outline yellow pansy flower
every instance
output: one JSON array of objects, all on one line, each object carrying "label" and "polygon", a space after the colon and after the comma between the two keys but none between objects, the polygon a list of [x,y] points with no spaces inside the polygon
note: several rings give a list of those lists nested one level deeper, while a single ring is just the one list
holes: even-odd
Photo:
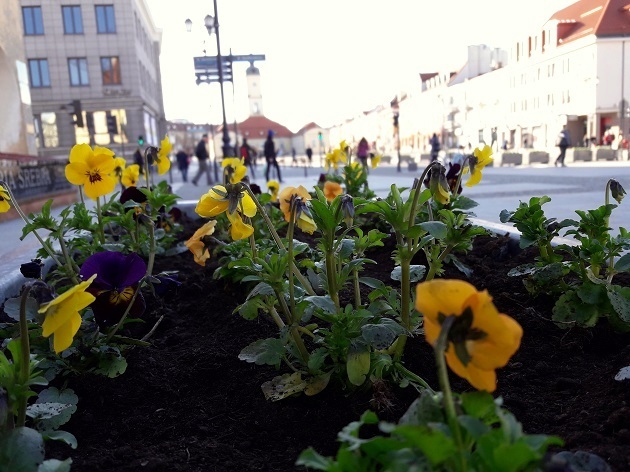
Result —
[{"label": "yellow pansy flower", "polygon": [[73,339],[81,324],[81,318],[79,311],[85,308],[95,300],[95,296],[85,291],[97,276],[95,273],[87,280],[71,288],[48,303],[41,306],[38,312],[46,314],[42,327],[43,329],[42,336],[47,337],[54,334],[53,345],[55,352],[59,353],[68,348],[72,343]]},{"label": "yellow pansy flower", "polygon": [[491,146],[485,145],[483,149],[475,148],[472,156],[469,160],[469,165],[464,167],[463,172],[466,173],[471,172],[471,176],[466,183],[466,187],[471,187],[477,184],[481,181],[483,168],[493,162],[493,158],[490,157],[493,153]]},{"label": "yellow pansy flower", "polygon": [[296,225],[303,231],[312,234],[317,228],[317,227],[308,210],[305,202],[312,198],[304,186],[294,187],[289,186],[283,189],[279,196],[280,209],[283,213],[286,221],[290,223],[291,217],[291,201],[292,197],[297,197],[301,198],[301,203],[298,207],[296,212],[297,218]]},{"label": "yellow pansy flower", "polygon": [[169,155],[172,149],[172,146],[167,135],[161,142],[159,150],[158,149],[157,157],[154,157],[153,165],[157,167],[158,174],[161,175],[165,174],[169,170],[171,166],[171,162],[169,158]]},{"label": "yellow pansy flower", "polygon": [[269,180],[267,183],[267,188],[271,194],[271,201],[275,202],[278,198],[279,188],[280,190],[280,185],[278,181],[276,180]]},{"label": "yellow pansy flower", "polygon": [[11,199],[8,192],[6,188],[1,185],[0,186],[0,213],[4,213],[9,211],[10,207],[10,203]]},{"label": "yellow pansy flower", "polygon": [[469,283],[461,280],[436,279],[418,284],[416,291],[416,308],[424,317],[425,336],[430,345],[435,345],[440,334],[442,324],[447,317],[453,316],[457,318],[450,329],[448,337],[449,342],[445,355],[448,364],[455,374],[465,379],[475,388],[492,392],[496,389],[496,369],[505,366],[519,347],[523,332],[521,327],[513,318],[498,312],[492,301],[492,297],[485,291],[477,291],[475,287]]},{"label": "yellow pansy flower", "polygon": [[206,236],[210,236],[215,232],[216,220],[211,220],[198,229],[189,240],[184,243],[192,253],[194,257],[194,262],[204,267],[206,260],[210,257],[210,253],[206,244],[203,240]]},{"label": "yellow pansy flower", "polygon": [[245,223],[243,221],[240,214],[237,211],[231,214],[228,212],[226,214],[231,224],[230,229],[230,235],[234,241],[239,240],[247,238],[253,234],[254,230],[253,226]]},{"label": "yellow pansy flower", "polygon": [[241,181],[247,172],[247,168],[244,164],[244,160],[236,157],[231,157],[222,159],[222,166],[228,174],[230,178],[230,183],[235,184]]},{"label": "yellow pansy flower", "polygon": [[324,185],[323,193],[326,198],[326,200],[330,202],[334,200],[337,196],[343,194],[343,188],[339,183],[330,181],[326,181]]},{"label": "yellow pansy flower", "polygon": [[138,164],[134,164],[124,169],[121,180],[123,185],[126,187],[136,187],[139,179],[140,172],[140,168]]},{"label": "yellow pansy flower", "polygon": [[110,175],[115,169],[114,153],[109,149],[96,146],[92,149],[88,144],[77,144],[70,150],[69,163],[65,168],[65,175],[68,181],[75,185],[82,185],[87,196],[95,201],[98,197],[106,195],[114,190],[117,181]]},{"label": "yellow pansy flower", "polygon": [[377,168],[380,163],[382,156],[380,155],[373,155],[375,156],[371,157],[371,165],[372,169],[373,169]]}]

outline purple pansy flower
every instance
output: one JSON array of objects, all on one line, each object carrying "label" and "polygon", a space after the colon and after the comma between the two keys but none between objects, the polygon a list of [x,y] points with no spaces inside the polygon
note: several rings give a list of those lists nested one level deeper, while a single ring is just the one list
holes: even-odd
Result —
[{"label": "purple pansy flower", "polygon": [[[144,276],[146,272],[146,264],[137,254],[133,253],[127,255],[112,251],[104,251],[90,256],[81,267],[80,276],[85,280],[97,273],[96,278],[87,290],[97,298],[91,305],[96,320],[99,325],[112,325],[120,320],[127,308],[139,286],[139,282]],[[128,314],[135,317],[140,316],[145,310],[145,302],[141,293],[139,292]]]}]

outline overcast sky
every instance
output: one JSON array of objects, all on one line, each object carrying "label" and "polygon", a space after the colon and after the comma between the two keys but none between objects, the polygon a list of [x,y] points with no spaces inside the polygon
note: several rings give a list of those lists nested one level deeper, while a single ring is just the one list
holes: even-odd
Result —
[{"label": "overcast sky", "polygon": [[[554,12],[574,2],[570,0],[279,0],[217,0],[222,54],[228,54],[231,47],[234,54],[266,54],[266,61],[255,64],[260,68],[264,115],[296,131],[311,120],[328,127],[376,105],[387,103],[400,91],[418,83],[418,73],[459,69],[465,62],[467,45],[478,44],[508,48],[513,42],[537,31]],[[208,55],[216,55],[216,37],[208,37],[203,24],[204,15],[213,13],[212,0],[147,0],[156,25],[163,30],[161,63],[166,119],[186,119],[200,123],[221,123],[221,108],[218,84],[196,86],[192,56],[202,56],[205,47]],[[235,66],[234,103],[231,83],[225,86],[228,121],[245,119],[248,115],[245,62]],[[184,23],[187,17],[193,21],[193,33],[187,33]]]}]

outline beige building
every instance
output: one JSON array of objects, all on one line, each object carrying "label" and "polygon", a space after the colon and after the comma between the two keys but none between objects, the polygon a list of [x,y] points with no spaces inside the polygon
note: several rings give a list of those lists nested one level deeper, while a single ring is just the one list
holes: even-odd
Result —
[{"label": "beige building", "polygon": [[161,34],[154,24],[145,0],[84,0],[66,4],[53,0],[20,0],[21,7],[13,24],[23,24],[23,35],[38,150],[41,156],[67,155],[69,148],[78,142],[110,147],[118,154],[130,159],[137,146],[137,139],[141,136],[146,144],[157,145],[166,132],[159,61]]},{"label": "beige building", "polygon": [[0,153],[25,154],[36,154],[35,137],[30,95],[28,85],[28,76],[22,39],[21,16],[19,0],[3,0],[0,4],[0,104]]}]

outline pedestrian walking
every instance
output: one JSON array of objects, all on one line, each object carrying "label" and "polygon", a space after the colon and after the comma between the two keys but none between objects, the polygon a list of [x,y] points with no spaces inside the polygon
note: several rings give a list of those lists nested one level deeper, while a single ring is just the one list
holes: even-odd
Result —
[{"label": "pedestrian walking", "polygon": [[139,167],[139,171],[140,175],[144,175],[144,161],[142,156],[142,152],[139,146],[134,153],[134,163],[138,165]]},{"label": "pedestrian walking", "polygon": [[281,172],[276,158],[277,156],[275,145],[273,138],[273,131],[269,129],[268,133],[267,138],[264,144],[264,154],[267,164],[265,173],[266,181],[269,182],[269,173],[272,165],[275,167],[277,173],[278,181],[282,184]]},{"label": "pedestrian walking", "polygon": [[245,165],[250,168],[251,175],[253,179],[256,179],[254,167],[253,162],[253,155],[255,151],[251,147],[248,143],[246,138],[243,138],[242,146],[241,144],[240,149],[240,156],[243,160]]},{"label": "pedestrian walking", "polygon": [[432,137],[430,138],[429,143],[431,147],[431,162],[433,162],[438,159],[439,154],[441,147],[439,139],[436,133],[433,133]]},{"label": "pedestrian walking", "polygon": [[312,165],[312,161],[313,151],[309,146],[306,150],[306,154],[308,162],[309,167],[313,166]]},{"label": "pedestrian walking", "polygon": [[615,160],[622,160],[622,154],[623,150],[622,146],[623,138],[621,131],[616,137],[611,144],[611,148],[614,152]]},{"label": "pedestrian walking", "polygon": [[298,164],[296,152],[295,148],[292,147],[291,151],[292,157],[292,167],[294,166],[298,166]]},{"label": "pedestrian walking", "polygon": [[196,147],[195,154],[198,160],[199,168],[196,176],[192,179],[192,183],[196,186],[199,180],[204,173],[206,174],[207,184],[209,187],[212,183],[212,179],[208,165],[209,155],[207,147],[208,141],[208,135],[204,134],[199,142]]},{"label": "pedestrian walking", "polygon": [[359,142],[357,148],[357,157],[364,169],[368,168],[367,162],[369,151],[369,145],[365,137],[362,137]]},{"label": "pedestrian walking", "polygon": [[566,164],[564,162],[565,157],[567,148],[570,146],[570,137],[567,129],[565,124],[563,127],[558,136],[556,145],[560,148],[560,153],[557,158],[554,164],[556,166],[566,167]]},{"label": "pedestrian walking", "polygon": [[189,154],[183,149],[180,148],[176,155],[176,157],[178,168],[181,173],[183,182],[187,182],[187,177],[190,158]]}]

